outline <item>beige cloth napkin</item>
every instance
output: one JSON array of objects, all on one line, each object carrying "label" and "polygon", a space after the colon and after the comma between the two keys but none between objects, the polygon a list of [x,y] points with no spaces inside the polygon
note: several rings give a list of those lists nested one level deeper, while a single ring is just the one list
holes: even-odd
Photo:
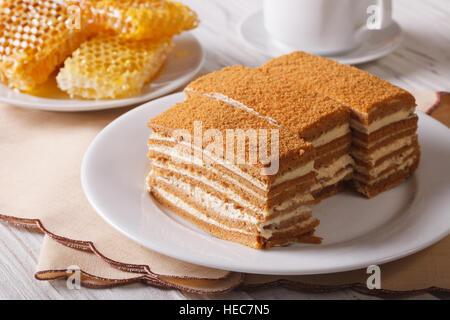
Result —
[{"label": "beige cloth napkin", "polygon": [[[140,281],[152,285],[203,293],[215,293],[231,290],[240,285],[250,288],[275,285],[281,285],[319,291],[350,287],[364,291],[367,275],[365,270],[318,276],[281,277],[245,275],[193,265],[170,258],[142,247],[123,236],[101,220],[88,203],[81,188],[80,175],[81,160],[87,147],[97,133],[115,118],[129,109],[124,109],[84,113],[61,113],[30,110],[0,104],[0,219],[24,226],[37,228],[46,234],[35,278],[46,280],[67,277],[72,271],[67,268],[74,265],[81,267],[83,285],[101,287]],[[406,291],[415,292],[438,290],[450,290],[448,271],[450,266],[450,237],[438,244],[413,256],[382,266],[382,289],[370,293],[402,292]],[[440,114],[444,122],[450,120],[450,102],[445,94],[423,92],[416,94],[422,110]],[[439,100],[441,107],[434,106]]]}]

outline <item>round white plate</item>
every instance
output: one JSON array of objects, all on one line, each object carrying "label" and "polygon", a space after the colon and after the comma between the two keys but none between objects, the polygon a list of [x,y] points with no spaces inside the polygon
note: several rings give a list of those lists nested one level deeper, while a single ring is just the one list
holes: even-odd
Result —
[{"label": "round white plate", "polygon": [[[374,60],[389,54],[398,48],[402,41],[403,35],[401,28],[395,21],[392,25],[385,29],[378,31],[373,31],[365,29],[358,33],[358,37],[362,45],[351,51],[337,55],[326,56],[343,64],[359,64]],[[285,47],[281,48],[269,35],[264,26],[263,15],[262,11],[258,11],[244,19],[239,26],[240,35],[245,43],[255,50],[270,57],[277,57],[297,50],[293,48],[291,49]]]},{"label": "round white plate", "polygon": [[149,169],[149,161],[147,157],[147,141],[150,131],[146,126],[148,120],[184,99],[184,95],[179,93],[150,102],[127,113],[113,122],[100,133],[92,143],[84,157],[81,174],[83,188],[88,199],[96,211],[111,225],[125,235],[146,247],[166,255],[195,264],[233,271],[267,274],[313,274],[337,272],[366,267],[373,264],[380,264],[406,256],[429,246],[449,234],[450,226],[450,172],[447,167],[450,160],[450,130],[427,115],[420,114],[419,135],[423,154],[420,167],[414,175],[403,184],[370,200],[350,191],[339,194],[314,207],[312,213],[322,221],[316,233],[325,239],[322,245],[296,243],[286,247],[275,247],[268,250],[257,250],[216,238],[199,229],[154,202],[144,188],[144,181]]},{"label": "round white plate", "polygon": [[184,33],[174,38],[175,47],[173,51],[169,56],[163,68],[162,72],[154,81],[143,88],[142,93],[138,96],[130,98],[109,100],[93,100],[71,99],[68,95],[61,91],[57,90],[51,91],[50,96],[44,98],[22,93],[17,90],[13,90],[4,85],[0,84],[0,102],[23,107],[55,111],[87,111],[98,110],[122,107],[133,105],[140,104],[167,94],[183,86],[191,80],[198,72],[202,66],[204,61],[204,52],[202,47],[196,37],[189,33]]}]

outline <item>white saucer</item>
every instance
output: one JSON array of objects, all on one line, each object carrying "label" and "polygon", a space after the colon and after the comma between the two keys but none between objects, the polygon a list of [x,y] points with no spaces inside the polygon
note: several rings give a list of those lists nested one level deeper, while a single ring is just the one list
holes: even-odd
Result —
[{"label": "white saucer", "polygon": [[81,175],[84,192],[95,210],[111,225],[125,235],[143,246],[166,255],[195,264],[233,271],[267,274],[313,274],[337,272],[361,268],[374,264],[380,264],[412,254],[433,244],[450,233],[450,172],[447,167],[450,160],[450,131],[444,125],[424,114],[419,114],[419,138],[422,150],[421,164],[415,174],[403,184],[370,200],[351,192],[345,192],[326,200],[321,204],[313,207],[313,214],[322,221],[316,233],[325,239],[322,245],[295,244],[285,247],[276,247],[269,250],[257,250],[213,237],[177,216],[169,210],[155,203],[144,188],[144,182],[149,169],[149,161],[147,157],[147,141],[150,131],[146,126],[148,120],[184,99],[184,94],[178,93],[150,102],[127,113],[113,122],[96,137],[87,151],[83,161]]},{"label": "white saucer", "polygon": [[[361,41],[361,45],[357,48],[351,51],[337,55],[327,56],[329,58],[344,64],[359,64],[374,60],[389,54],[398,48],[402,41],[403,37],[403,33],[399,25],[395,22],[390,26],[384,30],[376,31],[365,29],[360,32],[358,36]],[[241,37],[246,44],[255,50],[267,56],[276,57],[299,50],[282,48],[269,36],[264,26],[263,15],[262,10],[249,16],[243,20],[239,26],[239,32]]]},{"label": "white saucer", "polygon": [[44,98],[22,93],[17,90],[13,90],[4,85],[0,84],[0,102],[23,107],[38,109],[56,111],[87,111],[98,110],[122,107],[139,104],[143,103],[167,94],[187,84],[198,72],[202,66],[204,61],[204,51],[200,43],[195,36],[189,33],[185,33],[174,38],[175,47],[173,51],[169,56],[164,66],[161,74],[151,83],[145,86],[139,96],[124,99],[106,100],[92,100],[72,99],[65,93],[59,90],[51,91],[50,96]]}]

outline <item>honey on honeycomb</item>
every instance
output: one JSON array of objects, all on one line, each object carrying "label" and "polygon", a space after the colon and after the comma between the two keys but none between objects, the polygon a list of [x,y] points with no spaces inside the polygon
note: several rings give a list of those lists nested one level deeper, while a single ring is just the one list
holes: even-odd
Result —
[{"label": "honey on honeycomb", "polygon": [[171,37],[155,40],[129,40],[112,35],[105,34],[96,37],[82,44],[64,64],[57,77],[57,82],[60,89],[69,93],[72,98],[76,96],[88,99],[110,99],[127,97],[139,94],[144,85],[155,76],[163,64],[172,47],[172,41]]},{"label": "honey on honeycomb", "polygon": [[[81,6],[88,20],[99,29],[109,30],[119,34],[123,37],[136,40],[143,39],[153,39],[172,36],[197,27],[199,22],[196,13],[186,6],[181,3],[162,0],[79,0]],[[70,2],[78,2],[75,0],[66,0]]]},{"label": "honey on honeycomb", "polygon": [[89,34],[81,16],[79,25],[73,23],[73,13],[69,11],[67,6],[60,1],[54,0],[0,0],[0,80],[11,87],[26,91],[31,91],[38,85],[46,81],[49,76],[81,43],[87,39]]}]

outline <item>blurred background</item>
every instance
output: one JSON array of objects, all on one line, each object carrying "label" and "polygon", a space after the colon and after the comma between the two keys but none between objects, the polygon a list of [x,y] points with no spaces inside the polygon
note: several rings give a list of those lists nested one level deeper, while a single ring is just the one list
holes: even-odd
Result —
[{"label": "blurred background", "polygon": [[[413,90],[431,90],[446,91],[450,90],[450,18],[450,7],[448,1],[432,0],[393,0],[393,19],[400,25],[404,32],[404,39],[400,47],[394,53],[375,61],[359,65],[358,67],[406,89]],[[262,9],[263,0],[248,0],[244,1],[234,0],[182,0],[199,14],[201,22],[198,28],[192,32],[200,39],[207,52],[207,59],[203,71],[209,71],[216,70],[229,65],[240,64],[255,67],[267,61],[270,57],[261,54],[252,49],[240,39],[238,29],[241,22],[249,15]]]}]

